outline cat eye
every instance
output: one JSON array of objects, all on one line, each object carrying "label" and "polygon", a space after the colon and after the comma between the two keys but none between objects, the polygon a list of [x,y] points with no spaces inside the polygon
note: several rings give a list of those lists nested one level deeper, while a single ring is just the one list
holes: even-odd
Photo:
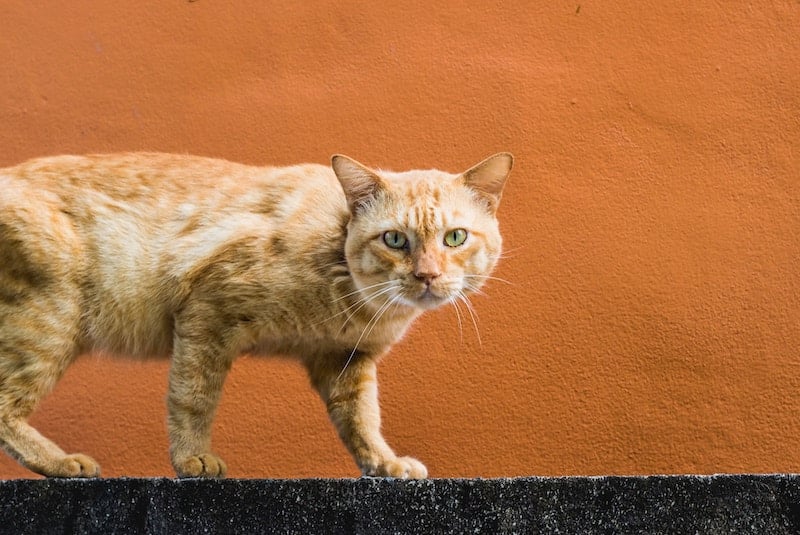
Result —
[{"label": "cat eye", "polygon": [[446,245],[450,247],[456,247],[462,245],[465,241],[467,237],[467,230],[459,228],[446,232],[444,240]]},{"label": "cat eye", "polygon": [[383,240],[385,244],[389,247],[393,249],[403,249],[407,243],[407,239],[406,235],[400,232],[391,230],[393,231],[385,231],[383,235]]}]

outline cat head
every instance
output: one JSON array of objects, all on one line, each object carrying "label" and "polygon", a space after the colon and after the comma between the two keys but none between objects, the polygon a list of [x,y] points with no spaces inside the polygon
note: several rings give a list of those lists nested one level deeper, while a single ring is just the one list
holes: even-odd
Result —
[{"label": "cat head", "polygon": [[479,288],[495,266],[501,252],[501,239],[495,215],[506,179],[512,167],[513,157],[507,153],[498,153],[460,174],[452,174],[436,170],[418,170],[399,173],[373,170],[345,156],[337,155],[332,158],[333,169],[343,188],[351,215],[345,248],[345,253],[352,278],[363,297],[378,305],[391,302],[422,309],[430,309],[456,300]]}]

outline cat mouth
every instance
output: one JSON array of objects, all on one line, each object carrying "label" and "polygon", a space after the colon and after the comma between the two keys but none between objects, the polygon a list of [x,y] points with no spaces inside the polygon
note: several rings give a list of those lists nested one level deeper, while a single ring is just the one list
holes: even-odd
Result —
[{"label": "cat mouth", "polygon": [[435,308],[446,302],[448,299],[447,297],[439,294],[429,286],[428,286],[414,298],[415,304],[420,308],[430,309]]}]

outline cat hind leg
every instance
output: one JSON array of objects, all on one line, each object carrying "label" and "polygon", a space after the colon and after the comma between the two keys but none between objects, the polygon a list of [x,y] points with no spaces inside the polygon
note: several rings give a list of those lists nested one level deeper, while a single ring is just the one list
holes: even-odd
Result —
[{"label": "cat hind leg", "polygon": [[51,441],[40,434],[22,418],[3,419],[0,423],[0,443],[7,452],[21,464],[32,471],[48,477],[97,477],[100,473],[100,468],[97,462],[87,455],[81,454],[67,454]]},{"label": "cat hind leg", "polygon": [[78,310],[68,310],[67,301],[41,297],[29,299],[24,303],[0,302],[0,447],[29,470],[50,477],[94,477],[99,475],[99,464],[84,454],[67,454],[54,443],[42,435],[26,421],[42,398],[49,393],[77,353],[76,343]]}]

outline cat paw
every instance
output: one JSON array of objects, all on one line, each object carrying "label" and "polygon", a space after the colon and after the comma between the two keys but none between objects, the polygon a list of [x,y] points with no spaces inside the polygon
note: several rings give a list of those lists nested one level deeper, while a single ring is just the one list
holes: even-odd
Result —
[{"label": "cat paw", "polygon": [[71,454],[57,460],[53,466],[47,468],[46,475],[52,477],[79,478],[86,478],[97,477],[101,474],[99,464],[90,457],[82,454]]},{"label": "cat paw", "polygon": [[224,461],[216,455],[209,453],[205,453],[188,457],[181,460],[174,461],[174,466],[179,478],[185,478],[200,477],[203,478],[224,478],[227,471],[227,467]]},{"label": "cat paw", "polygon": [[364,475],[375,477],[384,477],[406,479],[422,479],[427,478],[428,472],[426,467],[419,461],[411,457],[396,457],[398,458],[386,461],[373,467],[367,467],[364,471]]}]

